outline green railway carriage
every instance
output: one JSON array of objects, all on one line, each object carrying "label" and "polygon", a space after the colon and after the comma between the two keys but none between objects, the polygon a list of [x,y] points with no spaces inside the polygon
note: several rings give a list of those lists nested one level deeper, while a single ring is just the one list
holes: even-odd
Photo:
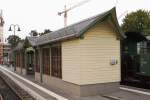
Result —
[{"label": "green railway carriage", "polygon": [[135,77],[138,72],[138,74],[141,73],[141,60],[142,62],[141,58],[143,57],[142,54],[143,47],[142,47],[144,43],[142,42],[146,41],[147,41],[147,40],[144,35],[140,34],[142,33],[130,32],[126,32],[128,33],[125,33],[127,37],[127,38],[122,41],[122,80],[126,80],[126,79]]},{"label": "green railway carriage", "polygon": [[132,32],[127,32],[126,34],[127,38],[122,41],[122,79],[123,81],[127,80],[136,81],[134,80],[144,82],[150,81],[150,43],[145,36],[140,33]]}]

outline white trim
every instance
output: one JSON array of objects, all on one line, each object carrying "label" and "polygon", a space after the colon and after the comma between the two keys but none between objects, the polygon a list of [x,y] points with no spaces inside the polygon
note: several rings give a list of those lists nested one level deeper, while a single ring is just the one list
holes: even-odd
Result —
[{"label": "white trim", "polygon": [[150,92],[146,92],[138,90],[128,88],[120,87],[121,91],[122,90],[133,92],[142,94],[146,95],[150,95]]},{"label": "white trim", "polygon": [[61,96],[43,87],[34,83],[33,82],[28,80],[24,78],[9,70],[3,67],[0,67],[2,69],[10,73],[20,79],[35,87],[48,94],[48,95],[52,96],[57,99],[60,100],[68,100],[68,99]]}]

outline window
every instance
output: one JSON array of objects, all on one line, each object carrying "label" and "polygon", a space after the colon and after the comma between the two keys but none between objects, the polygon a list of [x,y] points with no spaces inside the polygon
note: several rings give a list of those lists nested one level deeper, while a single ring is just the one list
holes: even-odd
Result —
[{"label": "window", "polygon": [[43,73],[49,75],[50,75],[50,49],[48,48],[43,48],[42,54],[42,58],[43,62],[42,60],[43,64]]},{"label": "window", "polygon": [[62,71],[61,64],[62,66],[61,61],[61,46],[57,46],[59,45],[55,46],[52,46],[51,51],[51,74],[52,76],[62,78]]},{"label": "window", "polygon": [[137,43],[137,54],[150,54],[150,43],[148,42],[141,42]]}]

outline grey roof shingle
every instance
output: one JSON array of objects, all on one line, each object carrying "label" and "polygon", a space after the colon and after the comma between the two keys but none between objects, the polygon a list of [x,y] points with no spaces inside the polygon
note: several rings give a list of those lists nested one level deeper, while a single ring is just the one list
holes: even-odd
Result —
[{"label": "grey roof shingle", "polygon": [[97,16],[87,19],[83,21],[69,26],[65,28],[60,29],[56,31],[46,34],[42,36],[41,36],[34,41],[36,41],[36,45],[40,45],[45,44],[47,43],[56,41],[69,38],[74,37],[78,37],[79,33],[88,26],[99,17],[101,16],[101,18],[103,14],[99,14],[101,15]]},{"label": "grey roof shingle", "polygon": [[[43,35],[39,37],[34,40],[33,46],[41,45],[53,42],[60,41],[66,39],[76,38],[78,37],[91,26],[95,24],[96,22],[101,20],[106,16],[109,14],[111,14],[115,12],[115,18],[116,16],[116,12],[115,8],[112,8],[112,9],[108,11],[103,13],[87,19],[77,23],[64,28],[60,29],[56,31],[54,31],[50,33]],[[124,36],[122,32],[118,32],[120,33],[123,38]],[[117,22],[116,28],[117,27],[119,26]],[[119,31],[121,30],[119,29],[118,29]]]}]

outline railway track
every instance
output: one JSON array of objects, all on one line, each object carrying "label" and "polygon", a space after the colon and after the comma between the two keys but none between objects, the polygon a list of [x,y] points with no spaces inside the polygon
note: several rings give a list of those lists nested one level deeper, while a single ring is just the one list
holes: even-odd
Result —
[{"label": "railway track", "polygon": [[0,77],[0,100],[21,100],[13,90],[8,86],[4,80]]},{"label": "railway track", "polygon": [[16,84],[8,77],[2,72],[0,70],[0,100],[36,100],[32,97],[25,91]]}]

